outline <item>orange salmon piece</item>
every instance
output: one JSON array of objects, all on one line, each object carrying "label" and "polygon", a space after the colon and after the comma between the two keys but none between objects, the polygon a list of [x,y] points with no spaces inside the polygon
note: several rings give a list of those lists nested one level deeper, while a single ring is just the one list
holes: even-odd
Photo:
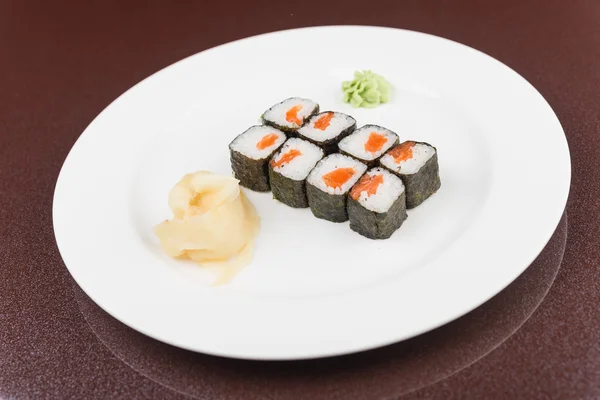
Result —
[{"label": "orange salmon piece", "polygon": [[413,148],[416,143],[412,141],[408,141],[403,143],[391,150],[388,154],[393,157],[396,164],[407,160],[413,158]]},{"label": "orange salmon piece", "polygon": [[278,135],[274,133],[272,133],[265,135],[256,145],[257,149],[262,150],[271,146],[275,143],[278,138]]},{"label": "orange salmon piece", "polygon": [[375,132],[371,132],[367,141],[364,146],[364,147],[367,152],[374,153],[380,151],[387,141],[387,138],[383,135]]},{"label": "orange salmon piece", "polygon": [[292,160],[301,155],[302,155],[301,151],[300,151],[296,149],[292,149],[285,153],[276,161],[273,159],[271,162],[271,166],[274,168],[282,166],[283,164],[291,162]]},{"label": "orange salmon piece", "polygon": [[338,168],[326,174],[322,177],[323,182],[329,187],[338,188],[342,187],[347,181],[351,179],[355,172],[354,168]]},{"label": "orange salmon piece", "polygon": [[297,113],[304,107],[301,105],[296,105],[292,107],[286,112],[286,121],[292,123],[294,123],[298,125],[302,125],[302,121],[299,119]]},{"label": "orange salmon piece", "polygon": [[317,120],[313,125],[315,129],[318,129],[323,131],[329,127],[330,123],[332,118],[333,118],[334,114],[333,112],[329,112],[317,119]]},{"label": "orange salmon piece", "polygon": [[355,200],[358,200],[362,192],[367,192],[367,196],[374,195],[377,191],[378,187],[384,182],[383,174],[377,174],[375,175],[364,175],[359,181],[352,189],[350,193],[351,197]]}]

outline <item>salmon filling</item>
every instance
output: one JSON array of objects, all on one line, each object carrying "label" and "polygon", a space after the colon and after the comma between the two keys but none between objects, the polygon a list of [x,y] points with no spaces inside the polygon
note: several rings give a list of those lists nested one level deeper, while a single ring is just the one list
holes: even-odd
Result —
[{"label": "salmon filling", "polygon": [[351,189],[350,195],[354,200],[358,200],[362,192],[366,192],[367,196],[371,196],[375,194],[379,186],[384,183],[384,178],[382,174],[377,174],[375,175],[367,175],[363,176],[359,182]]},{"label": "salmon filling", "polygon": [[280,157],[277,161],[273,160],[271,161],[271,165],[274,169],[275,168],[282,166],[282,165],[290,162],[297,157],[302,155],[302,151],[295,149],[291,149]]},{"label": "salmon filling", "polygon": [[302,123],[297,114],[304,107],[301,105],[296,105],[292,107],[286,112],[286,121],[292,123],[294,123],[300,126]]},{"label": "salmon filling", "polygon": [[394,162],[397,164],[412,158],[413,156],[413,148],[416,142],[408,141],[398,146],[391,150],[388,154],[394,158]]},{"label": "salmon filling", "polygon": [[336,188],[340,188],[354,176],[355,172],[354,168],[338,168],[326,174],[322,177],[323,182],[329,187]]},{"label": "salmon filling", "polygon": [[365,150],[370,153],[374,154],[381,150],[383,146],[387,143],[387,138],[383,135],[375,132],[371,132],[367,141],[364,146]]},{"label": "salmon filling", "polygon": [[263,150],[273,145],[277,141],[278,137],[275,133],[271,133],[266,135],[256,144],[257,149],[262,150]]},{"label": "salmon filling", "polygon": [[328,113],[320,117],[313,125],[315,129],[324,130],[328,128],[334,115],[333,111]]}]

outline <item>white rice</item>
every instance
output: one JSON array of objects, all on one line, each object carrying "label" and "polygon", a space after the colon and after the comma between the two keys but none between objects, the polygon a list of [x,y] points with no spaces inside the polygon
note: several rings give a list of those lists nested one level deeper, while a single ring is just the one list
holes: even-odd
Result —
[{"label": "white rice", "polygon": [[[355,131],[350,135],[340,141],[339,145],[339,149],[349,154],[362,160],[370,161],[379,157],[391,147],[392,147],[398,137],[397,134],[388,129],[375,125],[365,125]],[[386,137],[387,141],[378,152],[372,153],[366,150],[365,147],[371,133],[375,132]]]},{"label": "white rice", "polygon": [[286,112],[296,105],[302,105],[302,108],[296,113],[299,119],[304,122],[307,117],[313,113],[318,106],[317,102],[307,99],[295,97],[284,100],[284,101],[273,106],[264,113],[263,118],[264,120],[269,121],[277,125],[295,129],[302,126],[286,120]]},{"label": "white rice", "polygon": [[298,181],[304,180],[313,168],[317,162],[323,158],[324,154],[323,150],[317,146],[307,141],[296,138],[289,138],[284,144],[280,151],[276,153],[272,160],[276,162],[280,159],[282,155],[293,149],[299,150],[301,154],[290,161],[274,168],[275,171],[288,178]]},{"label": "white rice", "polygon": [[338,112],[333,112],[333,116],[328,127],[324,130],[315,128],[314,125],[320,117],[330,112],[323,112],[312,117],[308,122],[308,123],[298,130],[299,134],[316,142],[324,142],[335,138],[343,131],[353,126],[356,122],[354,118],[346,114]]},{"label": "white rice", "polygon": [[423,143],[416,143],[412,149],[413,153],[412,158],[396,163],[394,159],[391,155],[387,154],[382,157],[380,161],[382,165],[391,170],[401,174],[408,175],[417,173],[435,153],[435,149],[433,147]]},{"label": "white rice", "polygon": [[[354,185],[367,169],[366,165],[348,156],[336,153],[328,156],[321,160],[312,171],[308,177],[307,182],[329,194],[344,194]],[[328,187],[323,180],[323,176],[330,172],[331,172],[339,168],[353,168],[355,171],[355,175],[339,188]]]},{"label": "white rice", "polygon": [[[247,157],[256,160],[267,158],[286,140],[285,134],[281,131],[272,127],[264,125],[257,125],[251,127],[239,136],[230,144],[230,148],[235,151],[242,154]],[[264,136],[271,134],[272,133],[276,134],[278,137],[276,141],[270,146],[263,149],[258,149],[257,145]]]},{"label": "white rice", "polygon": [[387,212],[398,198],[404,192],[405,188],[401,179],[383,168],[374,168],[369,170],[361,180],[367,176],[372,176],[380,174],[383,175],[383,183],[378,186],[376,193],[369,196],[366,191],[362,191],[357,201],[366,209],[379,213]]}]

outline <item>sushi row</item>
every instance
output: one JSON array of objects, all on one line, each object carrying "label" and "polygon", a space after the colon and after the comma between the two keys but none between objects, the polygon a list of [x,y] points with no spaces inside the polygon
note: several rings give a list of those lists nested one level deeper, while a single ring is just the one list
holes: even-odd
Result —
[{"label": "sushi row", "polygon": [[347,114],[331,111],[319,112],[319,105],[311,100],[299,98],[289,98],[267,110],[262,116],[264,125],[252,126],[233,140],[229,145],[232,169],[240,184],[252,190],[261,192],[272,191],[274,198],[292,207],[299,208],[309,207],[316,217],[335,222],[350,221],[350,228],[362,235],[374,239],[388,239],[407,217],[406,210],[417,206],[438,190],[440,186],[439,171],[436,148],[426,143],[411,141],[399,142],[398,135],[389,129],[375,125],[366,125],[357,129],[355,119]]}]

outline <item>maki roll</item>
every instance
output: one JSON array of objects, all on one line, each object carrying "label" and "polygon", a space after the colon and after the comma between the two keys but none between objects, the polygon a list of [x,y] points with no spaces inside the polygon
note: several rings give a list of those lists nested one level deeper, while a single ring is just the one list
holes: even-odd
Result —
[{"label": "maki roll", "polygon": [[239,180],[241,185],[255,191],[262,192],[266,192],[270,190],[268,171],[268,161],[276,150],[279,149],[286,139],[285,134],[281,131],[272,127],[260,125],[258,126],[253,126],[235,138],[229,145],[231,163],[235,178]]},{"label": "maki roll", "polygon": [[406,141],[395,147],[382,157],[380,161],[381,165],[397,175],[402,179],[406,189],[406,200],[407,208],[413,208],[419,205],[439,189],[441,185],[438,162],[437,152],[436,148],[426,143],[410,141]]},{"label": "maki roll", "polygon": [[350,222],[350,229],[370,239],[387,239],[400,227],[407,216],[405,188],[402,180],[385,169],[377,167],[370,170],[352,187],[348,200],[347,209]]},{"label": "maki roll", "polygon": [[323,150],[317,146],[307,141],[296,138],[290,138],[284,144],[278,152],[271,159],[268,170],[271,189],[274,198],[291,207],[298,208],[304,208],[308,207],[308,202],[306,192],[306,178],[317,162],[323,158],[324,154]]},{"label": "maki roll", "polygon": [[398,143],[398,135],[389,129],[375,125],[366,125],[358,129],[348,136],[340,141],[338,146],[341,153],[351,156],[371,167],[375,165],[377,160],[389,149]]},{"label": "maki roll", "polygon": [[343,113],[337,112],[326,111],[313,116],[305,125],[298,130],[298,136],[315,144],[322,148],[327,155],[338,151],[338,146],[339,141],[350,134],[356,127],[356,120],[349,115]]},{"label": "maki roll", "polygon": [[348,216],[346,208],[347,195],[352,186],[357,182],[367,169],[366,165],[350,157],[336,153],[328,156],[321,160],[311,172],[307,179],[306,189],[309,207],[314,215],[318,218],[325,219],[334,222],[343,222],[348,220]]},{"label": "maki roll", "polygon": [[297,97],[291,97],[273,106],[263,113],[262,119],[265,124],[272,126],[285,132],[294,134],[300,127],[304,125],[309,118],[318,113],[319,109],[319,105],[315,102],[311,100]]}]

